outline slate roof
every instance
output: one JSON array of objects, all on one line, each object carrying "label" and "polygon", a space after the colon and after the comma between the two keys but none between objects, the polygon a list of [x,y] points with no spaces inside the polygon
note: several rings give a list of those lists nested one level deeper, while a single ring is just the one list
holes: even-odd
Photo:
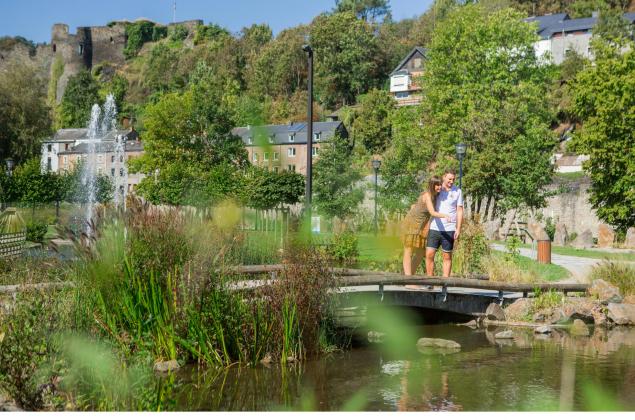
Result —
[{"label": "slate roof", "polygon": [[54,134],[53,138],[45,141],[46,142],[72,142],[83,139],[87,139],[88,135],[87,136],[88,130],[84,128],[73,128],[69,129],[60,129]]},{"label": "slate roof", "polygon": [[[113,153],[115,149],[115,141],[102,141],[95,144],[95,153]],[[60,152],[59,155],[87,154],[89,150],[90,145],[87,143],[80,143],[69,150]],[[144,151],[143,144],[139,141],[127,141],[125,144],[125,152]]]},{"label": "slate roof", "polygon": [[413,48],[397,66],[393,71],[391,74],[391,76],[395,74],[401,70],[414,54],[418,52],[423,55],[424,59],[427,55],[427,51],[424,47],[417,46]]},{"label": "slate roof", "polygon": [[[524,22],[538,22],[538,27],[537,34],[540,35],[541,39],[548,39],[557,33],[563,33],[581,31],[590,31],[596,25],[598,18],[596,17],[592,17],[576,19],[572,19],[565,13],[564,13],[526,18]],[[631,12],[623,14],[624,18],[632,24],[635,22],[635,12]]]},{"label": "slate roof", "polygon": [[[307,136],[307,126],[306,122],[278,125],[273,125],[237,127],[232,130],[232,134],[239,136],[246,145],[252,145],[256,146],[264,144],[306,144]],[[330,121],[326,122],[313,122],[313,133],[322,133],[319,142],[328,141],[337,132],[347,135],[346,129],[341,121]],[[294,141],[289,141],[289,134],[295,134]],[[273,142],[268,141],[273,135]],[[248,143],[251,136],[253,143]]]},{"label": "slate roof", "polygon": [[526,19],[525,18],[525,22],[538,22],[538,27],[537,34],[541,36],[541,38],[546,39],[543,35],[543,33],[546,29],[559,24],[566,20],[570,19],[567,13],[559,13],[557,14],[553,14],[541,16],[533,16]]}]

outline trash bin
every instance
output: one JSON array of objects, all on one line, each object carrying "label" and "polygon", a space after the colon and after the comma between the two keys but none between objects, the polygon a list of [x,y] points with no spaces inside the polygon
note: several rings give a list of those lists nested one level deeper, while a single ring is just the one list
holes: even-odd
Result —
[{"label": "trash bin", "polygon": [[547,264],[551,263],[551,240],[537,240],[537,259],[538,263]]}]

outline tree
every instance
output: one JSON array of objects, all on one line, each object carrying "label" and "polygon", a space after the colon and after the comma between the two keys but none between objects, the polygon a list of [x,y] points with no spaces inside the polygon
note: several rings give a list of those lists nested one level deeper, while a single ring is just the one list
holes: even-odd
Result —
[{"label": "tree", "polygon": [[46,104],[46,82],[40,78],[32,67],[24,66],[10,65],[0,75],[0,161],[4,165],[4,160],[11,157],[18,163],[23,162],[32,157],[40,154],[40,140],[50,134],[51,128],[50,110]]},{"label": "tree", "polygon": [[326,107],[333,107],[353,103],[357,95],[364,93],[371,87],[377,86],[384,81],[385,75],[378,73],[378,50],[372,27],[368,23],[358,19],[352,12],[345,12],[331,15],[323,14],[314,19],[310,31],[310,42],[315,52],[316,95]]},{"label": "tree", "polygon": [[589,155],[589,160],[582,166],[591,176],[590,201],[600,219],[622,230],[635,225],[635,153],[634,142],[635,112],[635,61],[634,42],[626,40],[622,41],[630,47],[624,52],[614,43],[598,41],[594,42],[595,64],[587,67],[578,74],[573,84],[573,111],[582,122],[581,129],[574,134],[572,148],[577,152]]},{"label": "tree", "polygon": [[352,12],[358,17],[366,21],[375,21],[380,17],[385,16],[390,14],[389,0],[335,0],[336,6],[334,11],[338,13],[345,12]]},{"label": "tree", "polygon": [[361,109],[353,125],[355,141],[361,143],[369,153],[374,154],[383,153],[389,144],[391,135],[391,115],[395,106],[395,102],[391,95],[384,91],[374,89],[362,96],[360,101]]},{"label": "tree", "polygon": [[99,85],[88,70],[83,70],[69,78],[61,103],[61,123],[63,128],[74,128],[87,126],[90,119],[90,115],[92,106],[99,102]]},{"label": "tree", "polygon": [[320,159],[314,164],[313,197],[315,206],[318,213],[331,218],[336,217],[343,219],[354,214],[364,195],[363,189],[356,185],[362,178],[360,172],[353,167],[352,162],[351,148],[348,140],[335,136],[330,143],[320,149]]},{"label": "tree", "polygon": [[[421,81],[423,96],[421,115],[424,141],[435,145],[438,150],[437,163],[441,166],[456,165],[454,147],[463,140],[469,147],[464,169],[463,187],[475,202],[495,200],[501,208],[524,206],[535,208],[543,206],[546,193],[543,187],[549,182],[552,166],[549,162],[556,140],[549,127],[554,118],[548,106],[548,88],[553,76],[552,68],[541,63],[535,54],[533,46],[536,37],[534,28],[523,21],[521,14],[509,8],[492,11],[479,4],[470,4],[451,11],[441,25],[437,26],[429,48],[425,71]],[[530,186],[530,192],[521,186]]]},{"label": "tree", "polygon": [[303,175],[293,172],[285,171],[279,172],[274,172],[258,167],[251,167],[246,173],[245,192],[243,198],[246,205],[252,208],[261,210],[272,209],[283,204],[293,205],[299,202],[304,193],[305,180]]}]

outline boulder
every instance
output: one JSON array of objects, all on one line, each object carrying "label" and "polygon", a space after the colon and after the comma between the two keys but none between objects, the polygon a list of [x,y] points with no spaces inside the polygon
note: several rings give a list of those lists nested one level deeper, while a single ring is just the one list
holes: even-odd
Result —
[{"label": "boulder", "polygon": [[382,343],[386,334],[384,333],[373,331],[369,331],[367,335],[368,341],[371,343]]},{"label": "boulder", "polygon": [[179,366],[178,362],[175,360],[168,360],[170,361],[166,361],[156,362],[154,365],[154,370],[157,372],[166,372],[178,370]]},{"label": "boulder", "polygon": [[579,319],[575,319],[571,327],[570,331],[571,335],[578,336],[588,336],[590,335],[590,331],[586,324],[581,320]]},{"label": "boulder", "polygon": [[532,306],[530,299],[526,298],[520,298],[515,301],[504,309],[505,319],[512,320],[522,320],[526,318],[530,314]]},{"label": "boulder", "polygon": [[465,326],[470,328],[475,329],[479,326],[478,325],[477,321],[473,319],[466,323],[458,324],[460,326]]},{"label": "boulder", "polygon": [[598,227],[598,247],[604,248],[608,248],[613,246],[614,241],[615,237],[615,233],[613,229],[609,226],[605,224],[600,224]]},{"label": "boulder", "polygon": [[532,320],[534,322],[545,322],[551,315],[551,311],[543,310],[541,310],[533,315]]},{"label": "boulder", "polygon": [[588,290],[589,295],[597,297],[600,302],[604,304],[613,303],[621,303],[623,299],[618,287],[614,286],[607,282],[601,279],[596,279],[592,281],[591,287]]},{"label": "boulder", "polygon": [[500,219],[497,218],[496,220],[488,221],[483,224],[483,228],[485,236],[489,240],[500,240],[499,232],[501,225]]},{"label": "boulder", "polygon": [[512,339],[514,338],[512,330],[504,330],[506,331],[499,332],[494,335],[495,339]]},{"label": "boulder", "polygon": [[591,231],[587,229],[578,235],[577,236],[575,240],[571,243],[571,245],[577,248],[589,248],[593,246],[593,238],[592,233]]},{"label": "boulder", "polygon": [[486,318],[490,320],[504,321],[506,319],[505,317],[505,313],[501,306],[495,303],[490,303],[486,310]]},{"label": "boulder", "polygon": [[595,325],[598,326],[604,327],[608,325],[608,319],[605,308],[598,306],[593,309],[592,313]]},{"label": "boulder", "polygon": [[598,302],[587,297],[570,297],[566,299],[563,309],[567,317],[572,320],[579,319],[586,323],[593,323],[594,321],[593,310],[599,306]]},{"label": "boulder", "polygon": [[542,241],[543,240],[550,240],[550,238],[543,226],[539,223],[535,222],[531,222],[527,224],[527,229],[530,234],[533,238],[533,239],[538,241],[538,240]]},{"label": "boulder", "polygon": [[619,325],[635,325],[635,304],[609,303],[608,306],[608,318],[616,324]]},{"label": "boulder", "polygon": [[564,310],[560,308],[557,308],[552,311],[551,315],[548,320],[549,325],[550,324],[564,324],[569,323],[570,319],[567,315]]},{"label": "boulder", "polygon": [[631,248],[635,248],[635,227],[631,227],[627,230],[624,245],[627,247]]},{"label": "boulder", "polygon": [[545,326],[540,326],[535,328],[534,331],[534,333],[539,334],[551,334],[553,331],[552,327],[551,327],[547,325],[543,325]]},{"label": "boulder", "polygon": [[629,295],[625,297],[621,303],[631,304],[635,304],[635,295]]},{"label": "boulder", "polygon": [[556,223],[554,236],[553,245],[564,246],[566,243],[568,235],[565,223],[559,222],[557,223]]},{"label": "boulder", "polygon": [[460,344],[454,341],[436,338],[420,338],[417,342],[417,347],[420,348],[425,347],[429,347],[447,349],[459,349],[461,348]]}]

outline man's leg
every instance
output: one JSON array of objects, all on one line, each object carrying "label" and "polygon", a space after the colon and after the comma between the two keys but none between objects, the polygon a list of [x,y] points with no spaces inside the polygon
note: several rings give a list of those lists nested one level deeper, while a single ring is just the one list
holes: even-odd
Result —
[{"label": "man's leg", "polygon": [[443,277],[449,277],[451,272],[452,264],[452,252],[448,252],[444,251],[442,252],[443,256]]}]

